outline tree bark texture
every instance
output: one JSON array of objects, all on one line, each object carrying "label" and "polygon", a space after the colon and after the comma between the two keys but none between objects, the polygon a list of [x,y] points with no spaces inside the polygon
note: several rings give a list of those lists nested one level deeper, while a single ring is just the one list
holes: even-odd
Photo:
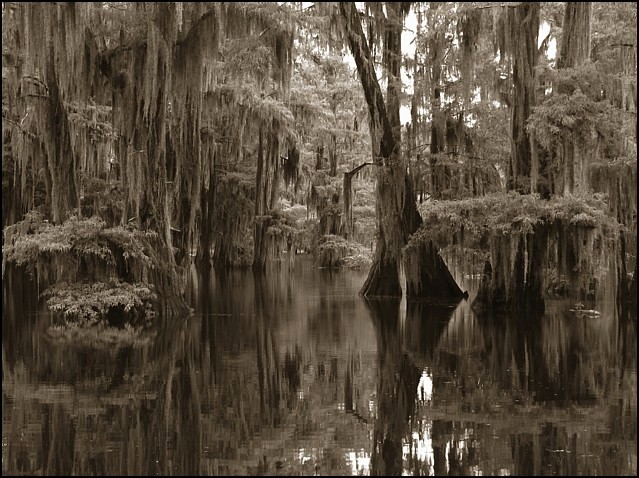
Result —
[{"label": "tree bark texture", "polygon": [[523,194],[530,193],[531,187],[532,149],[536,146],[531,144],[530,137],[526,130],[526,124],[532,108],[535,104],[535,80],[534,69],[537,62],[540,3],[536,2],[522,4],[508,10],[512,10],[510,20],[517,35],[513,40],[513,50],[512,54],[514,59],[513,74],[514,92],[512,118],[512,149],[507,185],[509,190],[517,190]]},{"label": "tree bark texture", "polygon": [[360,292],[363,296],[388,296],[399,297],[402,293],[399,278],[399,268],[402,248],[407,242],[408,238],[422,223],[416,208],[414,194],[406,173],[406,168],[399,149],[399,99],[391,97],[398,93],[396,82],[399,78],[399,62],[401,58],[401,25],[400,6],[390,3],[388,8],[389,24],[385,48],[392,48],[384,55],[390,55],[389,86],[389,107],[393,110],[388,112],[376,75],[370,51],[363,31],[358,12],[353,2],[340,2],[340,12],[344,22],[347,39],[357,67],[369,111],[369,120],[373,158],[373,162],[377,169],[376,208],[378,221],[377,242],[373,263],[367,279]]},{"label": "tree bark texture", "polygon": [[[591,41],[591,29],[590,25],[592,6],[592,2],[566,2],[565,7],[561,51],[557,62],[558,68],[575,68],[580,66],[590,59]],[[587,152],[595,150],[594,145],[583,144],[583,140],[567,138],[564,142],[559,154],[563,173],[563,195],[586,192],[588,188],[588,164],[592,159]]]},{"label": "tree bark texture", "polygon": [[408,298],[428,299],[429,301],[446,300],[459,300],[463,297],[463,293],[431,240],[427,243],[411,244],[404,251],[404,259],[406,279],[406,292]]}]

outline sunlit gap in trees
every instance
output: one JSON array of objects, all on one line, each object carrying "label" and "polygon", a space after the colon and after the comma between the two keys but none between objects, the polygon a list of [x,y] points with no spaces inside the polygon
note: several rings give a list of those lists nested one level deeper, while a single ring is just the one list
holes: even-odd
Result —
[{"label": "sunlit gap in trees", "polygon": [[[402,53],[406,56],[411,58],[415,55],[417,24],[417,17],[412,7],[404,20],[404,29],[402,33]],[[409,96],[414,93],[412,77],[404,66],[401,72],[401,76],[403,92]],[[411,123],[411,118],[410,105],[403,103],[400,107],[400,121],[403,126]],[[541,47],[544,40],[550,32],[550,24],[544,20],[541,24],[538,39],[538,47]],[[548,48],[544,53],[551,62],[554,62],[556,55],[556,39],[552,38],[548,43]],[[354,71],[357,69],[353,58],[350,52],[345,48],[343,53],[345,63]],[[382,88],[385,87],[386,79],[382,73],[382,69],[378,63],[376,70]],[[476,104],[480,102],[479,86],[473,90],[472,104]],[[472,113],[469,113],[465,119],[466,126],[471,127],[475,124],[476,119],[472,117]],[[444,94],[442,99],[444,104],[448,104],[454,101],[454,95],[448,95]],[[359,10],[364,10],[366,6],[361,2],[356,2],[356,5]],[[303,8],[310,6],[314,2],[303,2]],[[498,63],[500,59],[499,51],[495,56],[495,62]],[[427,119],[429,115],[427,111],[419,111]],[[498,101],[492,101],[496,108],[501,105]],[[455,37],[453,44],[457,44],[458,40]],[[449,80],[458,80],[458,78],[451,78]]]}]

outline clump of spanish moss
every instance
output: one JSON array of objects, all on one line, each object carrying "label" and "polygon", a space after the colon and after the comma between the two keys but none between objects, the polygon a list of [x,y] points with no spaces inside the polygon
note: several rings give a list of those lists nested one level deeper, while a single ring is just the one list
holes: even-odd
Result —
[{"label": "clump of spanish moss", "polygon": [[9,262],[25,268],[35,277],[50,310],[60,313],[65,322],[72,322],[82,325],[91,325],[102,322],[117,323],[144,323],[153,316],[152,303],[157,297],[149,278],[149,270],[162,266],[153,249],[152,242],[157,235],[153,232],[143,232],[131,227],[107,227],[105,222],[96,216],[85,219],[73,215],[60,225],[51,224],[39,213],[34,211],[28,214],[23,221],[4,229],[5,245],[3,252],[3,265]]},{"label": "clump of spanish moss", "polygon": [[549,270],[566,282],[566,296],[582,299],[597,295],[603,282],[614,279],[620,226],[618,222],[607,214],[607,206],[602,195],[581,198],[576,196],[558,197],[546,202],[535,195],[522,195],[512,192],[458,201],[432,201],[421,206],[424,224],[410,240],[406,253],[417,247],[431,247],[431,244],[441,249],[453,245],[489,252],[490,258],[485,264],[478,294],[474,302],[475,307],[506,309],[522,307],[543,307],[547,287],[546,278]]},{"label": "clump of spanish moss", "polygon": [[342,267],[353,269],[360,269],[371,266],[372,261],[372,255],[370,250],[358,243],[346,239],[341,236],[333,235],[324,235],[320,239],[315,252],[316,262],[319,267],[337,268]]}]

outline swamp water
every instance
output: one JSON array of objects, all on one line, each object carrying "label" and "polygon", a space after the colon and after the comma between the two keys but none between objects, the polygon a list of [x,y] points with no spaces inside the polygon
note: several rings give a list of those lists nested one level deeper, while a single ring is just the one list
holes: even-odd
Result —
[{"label": "swamp water", "polygon": [[3,379],[2,410],[2,474],[151,475],[183,474],[282,475],[420,474],[451,475],[588,475],[637,473],[636,323],[607,303],[595,304],[599,317],[574,313],[567,302],[549,302],[543,316],[476,315],[465,300],[453,308],[388,300],[366,301],[357,295],[366,272],[315,270],[309,257],[298,256],[294,266],[271,263],[264,278],[257,278],[250,270],[202,275],[192,269],[188,297],[195,315],[160,323],[147,336],[128,341],[51,338],[49,313],[36,313],[37,290],[34,284],[6,281],[3,285],[2,349]]}]

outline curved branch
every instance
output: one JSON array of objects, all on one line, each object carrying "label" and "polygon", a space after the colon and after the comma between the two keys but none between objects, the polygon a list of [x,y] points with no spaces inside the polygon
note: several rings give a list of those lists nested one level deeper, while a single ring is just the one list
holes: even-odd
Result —
[{"label": "curved branch", "polygon": [[346,33],[349,45],[354,58],[363,88],[370,115],[370,120],[373,127],[371,132],[379,131],[381,134],[379,147],[384,148],[379,150],[380,156],[385,159],[389,159],[397,147],[388,116],[382,92],[378,82],[371,54],[363,30],[358,11],[354,2],[340,2],[340,13],[344,21]]}]

